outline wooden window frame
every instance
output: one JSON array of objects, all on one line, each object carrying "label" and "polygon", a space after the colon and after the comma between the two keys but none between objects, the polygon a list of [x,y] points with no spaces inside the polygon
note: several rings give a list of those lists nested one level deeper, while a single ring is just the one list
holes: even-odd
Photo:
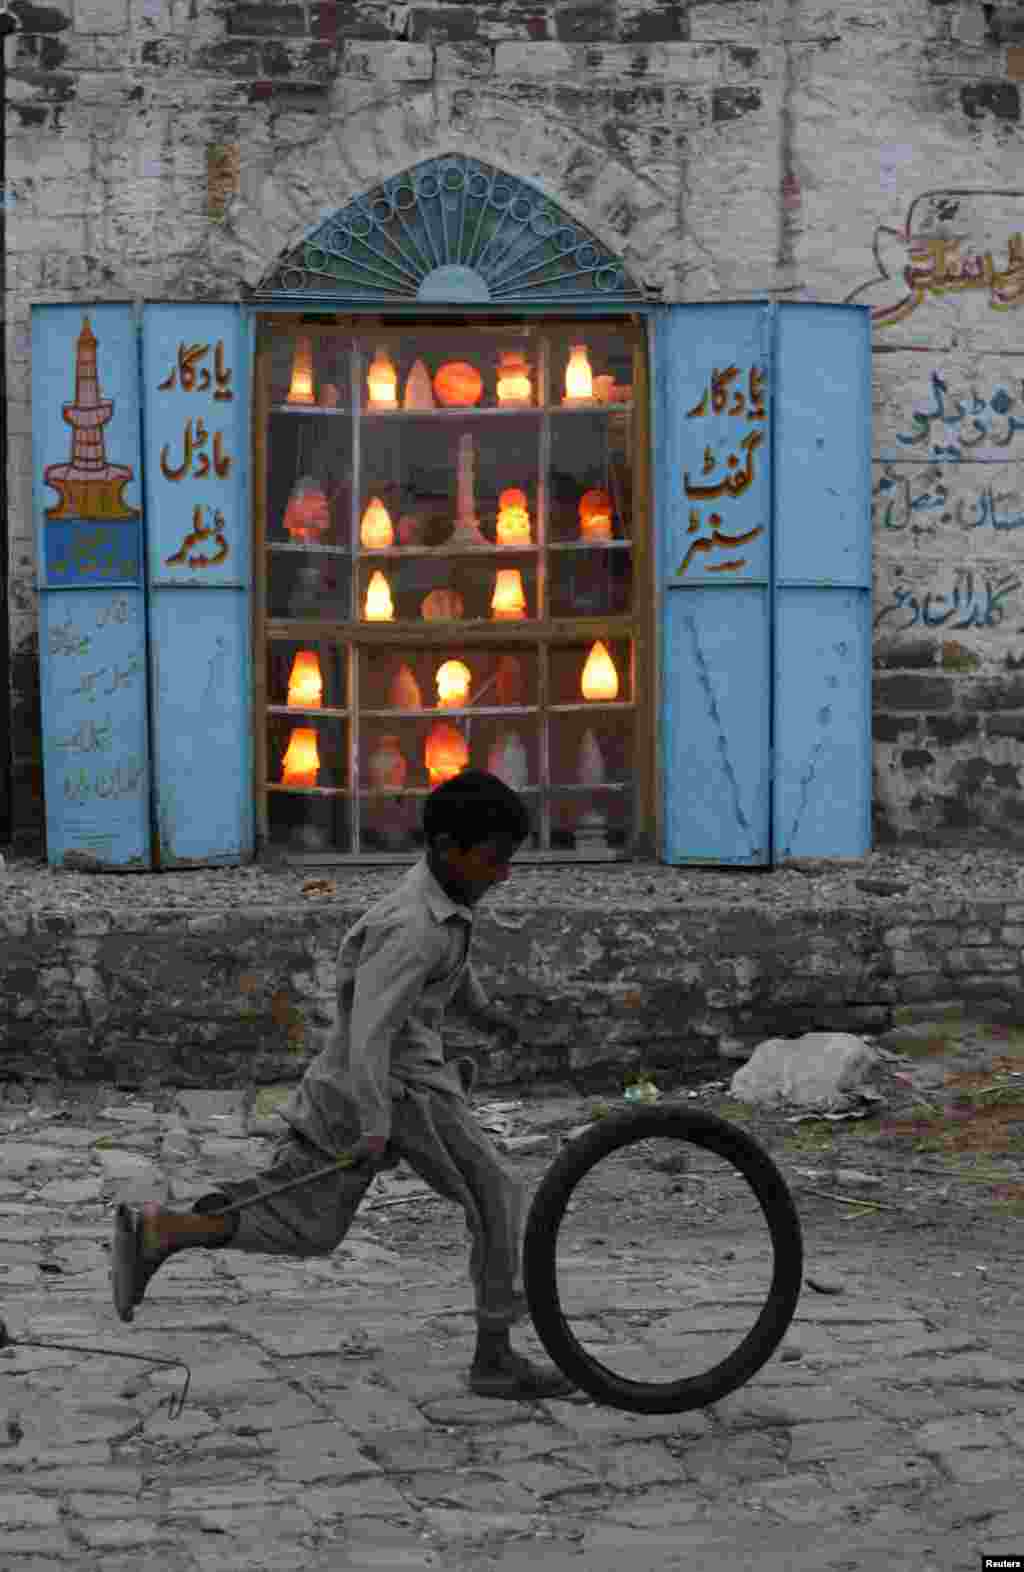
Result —
[{"label": "wooden window frame", "polygon": [[[515,860],[522,865],[631,866],[655,861],[659,832],[655,723],[658,682],[651,445],[652,417],[651,343],[646,312],[613,311],[569,317],[546,312],[527,319],[553,334],[593,325],[631,328],[636,334],[631,429],[633,468],[632,523],[632,609],[629,615],[588,616],[485,625],[466,621],[427,627],[410,623],[318,622],[325,638],[337,641],[348,661],[348,703],[341,719],[352,727],[358,710],[358,652],[392,646],[433,647],[443,638],[466,648],[521,644],[537,653],[537,714],[541,749],[546,735],[548,665],[552,647],[603,639],[630,641],[632,652],[630,683],[634,721],[634,817],[632,838],[625,847],[594,851],[524,847]],[[252,414],[254,591],[253,600],[254,743],[253,752],[257,860],[303,866],[408,866],[418,859],[422,850],[297,851],[274,845],[270,839],[267,776],[267,650],[269,638],[308,639],[311,619],[268,617],[267,487],[272,345],[274,338],[307,330],[312,337],[368,335],[436,324],[439,314],[429,311],[401,316],[320,314],[269,310],[257,313]],[[545,758],[537,787],[539,839],[551,841]],[[353,842],[359,810],[356,799],[365,794],[358,780],[330,796],[353,799]],[[352,555],[353,611],[358,609],[359,557]],[[538,551],[538,581],[545,568],[546,545]],[[582,704],[555,706],[555,713],[592,708]],[[466,318],[473,326],[488,322],[487,311]],[[425,798],[430,791],[407,789],[403,794]]]}]

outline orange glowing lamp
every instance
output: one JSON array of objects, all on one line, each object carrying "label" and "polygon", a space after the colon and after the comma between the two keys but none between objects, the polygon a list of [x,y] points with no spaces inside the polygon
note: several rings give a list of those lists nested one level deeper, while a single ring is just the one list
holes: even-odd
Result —
[{"label": "orange glowing lamp", "polygon": [[531,540],[527,496],[520,488],[509,488],[500,492],[497,525],[497,542],[501,545],[529,545]]},{"label": "orange glowing lamp", "polygon": [[615,700],[619,690],[619,678],[613,662],[603,642],[597,641],[592,648],[582,673],[581,690],[584,698],[588,700]]},{"label": "orange glowing lamp", "polygon": [[320,761],[317,746],[317,736],[314,728],[294,728],[291,733],[287,750],[283,760],[282,784],[296,787],[316,785]]},{"label": "orange glowing lamp", "polygon": [[460,731],[452,724],[439,721],[434,724],[427,738],[425,749],[425,761],[430,784],[437,786],[461,773],[469,765],[469,749]]},{"label": "orange glowing lamp", "polygon": [[307,476],[298,481],[288,501],[283,522],[284,528],[296,543],[315,544],[329,527],[330,519],[328,500],[323,490],[313,478]]},{"label": "orange glowing lamp", "polygon": [[287,398],[288,404],[314,405],[316,401],[313,385],[313,355],[311,338],[307,336],[299,336],[296,342],[290,386]]},{"label": "orange glowing lamp", "polygon": [[501,354],[497,380],[497,395],[499,404],[507,406],[529,406],[532,399],[532,388],[525,357],[521,352],[507,351]]},{"label": "orange glowing lamp", "polygon": [[463,662],[453,660],[444,663],[437,672],[436,679],[440,707],[462,707],[468,703],[471,674]]},{"label": "orange glowing lamp", "polygon": [[521,620],[526,617],[526,602],[520,570],[516,569],[497,570],[496,581],[491,603],[492,619],[502,621]]},{"label": "orange glowing lamp", "polygon": [[593,401],[593,379],[585,345],[580,344],[572,347],[565,375],[565,403],[588,402]]},{"label": "orange glowing lamp", "polygon": [[304,708],[322,708],[323,681],[317,654],[311,650],[299,650],[292,665],[288,686],[287,703],[289,707]]},{"label": "orange glowing lamp", "polygon": [[374,550],[388,549],[394,542],[394,532],[389,512],[379,498],[372,497],[362,517],[360,536],[362,545],[365,549]]},{"label": "orange glowing lamp", "polygon": [[367,379],[370,406],[375,409],[398,409],[397,391],[397,373],[385,347],[379,347],[370,366]]},{"label": "orange glowing lamp", "polygon": [[612,508],[611,499],[606,489],[594,488],[584,493],[579,502],[579,517],[581,538],[585,540],[610,540],[612,535]]},{"label": "orange glowing lamp", "polygon": [[372,575],[368,587],[365,604],[364,618],[368,621],[394,621],[394,609],[388,581],[379,569]]}]

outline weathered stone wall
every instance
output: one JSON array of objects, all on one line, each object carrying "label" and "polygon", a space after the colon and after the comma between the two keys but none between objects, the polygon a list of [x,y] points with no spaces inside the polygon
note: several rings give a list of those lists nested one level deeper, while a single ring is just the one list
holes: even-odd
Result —
[{"label": "weathered stone wall", "polygon": [[1024,451],[1024,256],[1013,237],[1024,232],[1019,81],[1024,80],[1024,9],[1017,0],[633,0],[560,0],[410,5],[368,0],[66,0],[71,26],[57,35],[22,1],[23,32],[8,41],[7,347],[9,375],[10,616],[14,822],[18,842],[37,839],[42,823],[36,596],[31,504],[29,305],[82,299],[238,299],[311,224],[381,178],[445,150],[469,151],[533,181],[602,237],[664,302],[764,297],[867,301],[875,314],[876,838],[1019,840],[1024,831],[1016,800],[1024,714],[1014,530],[1024,521],[1020,452]]},{"label": "weathered stone wall", "polygon": [[[879,1031],[903,1022],[913,1005],[949,1001],[1018,1019],[1024,993],[1024,868],[997,898],[922,897],[922,883],[900,872],[888,888],[911,885],[911,899],[860,893],[851,873],[833,895],[810,890],[796,873],[779,872],[763,885],[748,879],[729,899],[700,873],[677,885],[674,870],[661,869],[653,893],[641,894],[627,872],[625,892],[612,872],[571,879],[562,905],[497,891],[475,923],[473,962],[489,996],[517,1013],[524,1043],[505,1051],[451,1015],[444,1031],[449,1054],[462,1046],[479,1052],[484,1085],[560,1080],[588,1089],[617,1082],[630,1066],[654,1070],[666,1088],[721,1059],[744,1058],[763,1038],[812,1030]],[[136,904],[118,879],[111,906],[69,898],[61,875],[43,900],[10,899],[0,910],[0,1079],[51,1078],[115,1080],[123,1084],[243,1085],[296,1078],[325,1041],[335,1018],[335,963],[340,936],[395,878],[374,874],[343,900],[310,900],[263,883],[241,883],[230,905],[202,875],[178,905]],[[551,874],[523,869],[515,881],[534,888]]]}]

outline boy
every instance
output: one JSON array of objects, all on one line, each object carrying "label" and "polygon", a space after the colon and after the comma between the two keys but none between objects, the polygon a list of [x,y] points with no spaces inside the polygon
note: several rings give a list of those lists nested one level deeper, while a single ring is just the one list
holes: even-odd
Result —
[{"label": "boy", "polygon": [[[445,1062],[440,1031],[446,1004],[482,1025],[514,1027],[511,1015],[490,1006],[468,958],[473,908],[491,886],[509,878],[509,862],[529,832],[528,815],[518,795],[497,778],[483,771],[465,771],[430,793],[422,816],[427,851],[391,893],[373,905],[343,938],[338,957],[338,1025],[328,1045],[312,1063],[280,1115],[291,1128],[279,1144],[270,1169],[257,1179],[230,1183],[196,1201],[192,1213],[174,1214],[148,1202],[137,1215],[121,1207],[114,1242],[112,1277],[115,1303],[122,1319],[130,1322],[152,1276],[170,1255],[195,1245],[299,1256],[329,1254],[344,1237],[376,1172],[403,1159],[440,1194],[463,1205],[472,1239],[470,1274],[475,1289],[478,1335],[469,1384],[478,1395],[514,1399],[567,1396],[574,1386],[552,1367],[537,1366],[511,1348],[509,1329],[526,1311],[520,1280],[523,1188],[469,1112],[466,1094],[477,1074],[473,1060]],[[360,1167],[339,1171],[225,1217],[207,1214],[324,1165],[342,1151],[352,1151]]]}]

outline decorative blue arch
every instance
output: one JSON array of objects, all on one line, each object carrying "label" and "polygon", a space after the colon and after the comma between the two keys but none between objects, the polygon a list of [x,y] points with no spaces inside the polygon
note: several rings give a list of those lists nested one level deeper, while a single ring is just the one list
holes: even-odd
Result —
[{"label": "decorative blue arch", "polygon": [[610,251],[593,235],[532,185],[473,158],[453,154],[427,160],[370,190],[322,222],[280,260],[255,289],[253,298],[353,306],[470,305],[487,309],[641,304],[649,295]]}]

